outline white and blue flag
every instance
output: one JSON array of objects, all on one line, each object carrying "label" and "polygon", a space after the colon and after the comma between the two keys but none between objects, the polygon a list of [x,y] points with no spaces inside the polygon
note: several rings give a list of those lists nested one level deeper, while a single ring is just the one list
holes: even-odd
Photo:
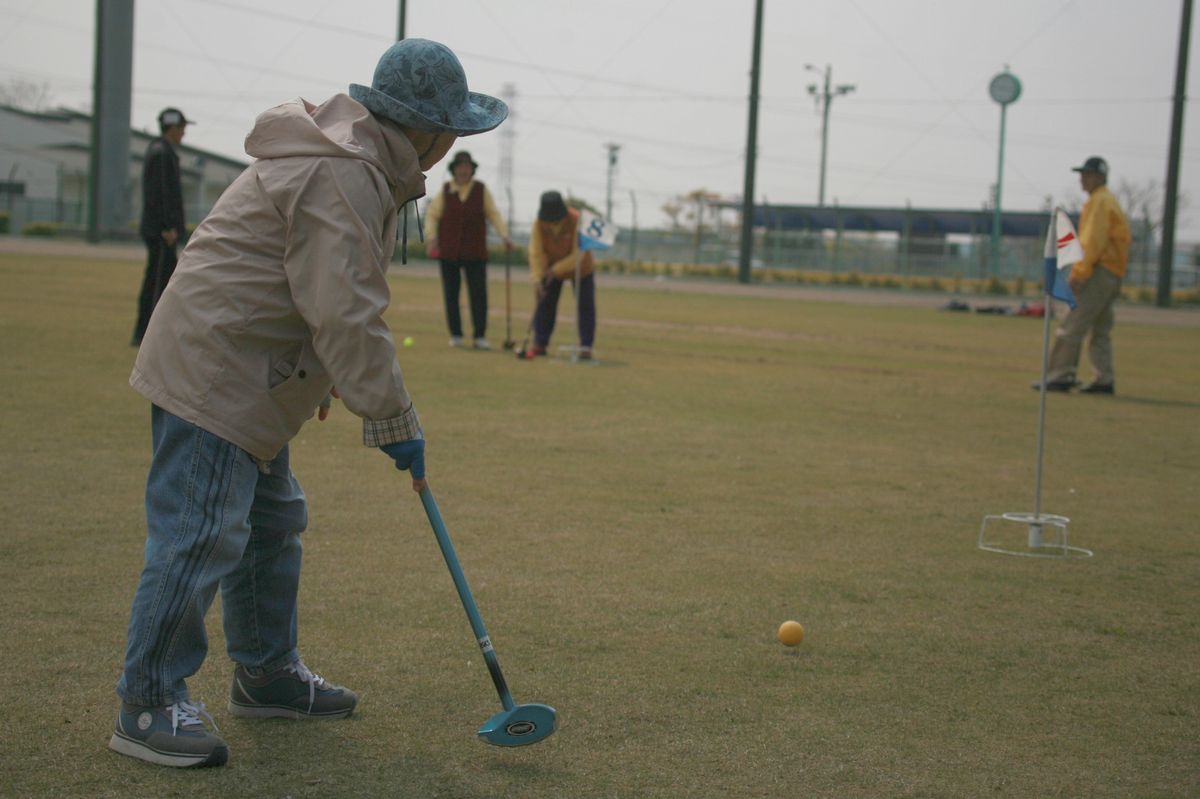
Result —
[{"label": "white and blue flag", "polygon": [[585,209],[581,209],[578,227],[580,249],[583,251],[607,249],[614,245],[618,230],[616,225]]},{"label": "white and blue flag", "polygon": [[1045,293],[1052,297],[1068,303],[1071,308],[1075,308],[1077,303],[1068,281],[1071,265],[1084,259],[1084,254],[1073,225],[1066,212],[1059,208],[1052,212],[1044,249]]}]

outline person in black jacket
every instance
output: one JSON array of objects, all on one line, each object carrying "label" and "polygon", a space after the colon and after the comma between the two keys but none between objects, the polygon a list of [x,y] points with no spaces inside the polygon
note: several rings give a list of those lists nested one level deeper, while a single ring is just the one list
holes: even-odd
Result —
[{"label": "person in black jacket", "polygon": [[139,298],[137,320],[132,342],[133,346],[140,346],[152,312],[175,269],[177,258],[176,245],[185,235],[181,178],[179,158],[174,148],[181,143],[188,121],[179,109],[167,108],[160,113],[158,119],[161,135],[148,146],[144,160],[142,179],[143,201],[139,232],[146,243],[148,252],[147,264]]}]

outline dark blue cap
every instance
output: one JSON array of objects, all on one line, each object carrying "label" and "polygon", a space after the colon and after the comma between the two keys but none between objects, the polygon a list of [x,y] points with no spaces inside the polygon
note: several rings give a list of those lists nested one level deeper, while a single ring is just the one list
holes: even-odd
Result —
[{"label": "dark blue cap", "polygon": [[1108,173],[1108,165],[1104,158],[1097,156],[1093,156],[1086,159],[1083,165],[1072,169],[1072,171],[1083,173],[1086,172],[1096,173],[1106,177]]}]

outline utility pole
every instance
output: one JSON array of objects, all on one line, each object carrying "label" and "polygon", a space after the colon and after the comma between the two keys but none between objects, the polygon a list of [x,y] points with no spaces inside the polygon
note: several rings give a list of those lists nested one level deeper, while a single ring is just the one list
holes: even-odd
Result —
[{"label": "utility pole", "polygon": [[134,24],[134,0],[96,0],[96,9],[92,112],[89,161],[89,192],[87,238],[92,242],[127,232],[130,212],[129,179],[132,72]]},{"label": "utility pole", "polygon": [[807,85],[808,93],[813,96],[817,105],[822,111],[822,134],[818,206],[824,206],[826,179],[828,129],[831,103],[834,98],[854,91],[857,86],[850,84],[844,84],[831,87],[832,73],[832,65],[826,65],[823,71],[811,64],[806,64],[805,69],[823,76],[823,87],[813,84]]},{"label": "utility pole", "polygon": [[609,143],[605,145],[608,152],[607,182],[606,197],[606,210],[605,219],[611,221],[612,219],[612,202],[613,180],[615,170],[617,163],[617,155],[620,149],[620,145],[613,143]]},{"label": "utility pole", "polygon": [[405,39],[406,35],[406,0],[399,0],[398,16],[397,41]]},{"label": "utility pole", "polygon": [[512,190],[514,178],[514,159],[515,125],[516,115],[515,106],[517,94],[515,84],[506,83],[501,86],[501,99],[508,105],[509,113],[505,124],[500,127],[499,132],[501,153],[499,171],[501,185],[506,188],[509,199],[508,219],[510,220],[510,236],[511,234],[511,222],[514,213],[512,195]]},{"label": "utility pole", "polygon": [[1156,296],[1156,306],[1167,307],[1171,302],[1171,294],[1178,192],[1180,152],[1186,96],[1186,83],[1192,7],[1192,0],[1183,0],[1183,4],[1177,60],[1166,191],[1164,206],[1163,228]]},{"label": "utility pole", "polygon": [[751,77],[744,185],[742,201],[742,220],[738,276],[739,283],[750,283],[753,243],[754,207],[753,201],[755,177],[757,141],[757,124],[759,93],[763,10],[763,0],[756,0],[752,53]]}]

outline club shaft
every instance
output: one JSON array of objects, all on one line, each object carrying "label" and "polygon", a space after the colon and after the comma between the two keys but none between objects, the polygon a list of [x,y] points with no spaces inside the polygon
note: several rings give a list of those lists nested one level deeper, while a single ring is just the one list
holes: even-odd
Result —
[{"label": "club shaft", "polygon": [[454,548],[436,502],[430,489],[427,485],[420,493],[420,497],[455,585],[473,631],[481,649],[490,674],[504,709],[511,710],[515,704],[505,680],[496,654],[493,648],[464,573],[461,568]]}]

